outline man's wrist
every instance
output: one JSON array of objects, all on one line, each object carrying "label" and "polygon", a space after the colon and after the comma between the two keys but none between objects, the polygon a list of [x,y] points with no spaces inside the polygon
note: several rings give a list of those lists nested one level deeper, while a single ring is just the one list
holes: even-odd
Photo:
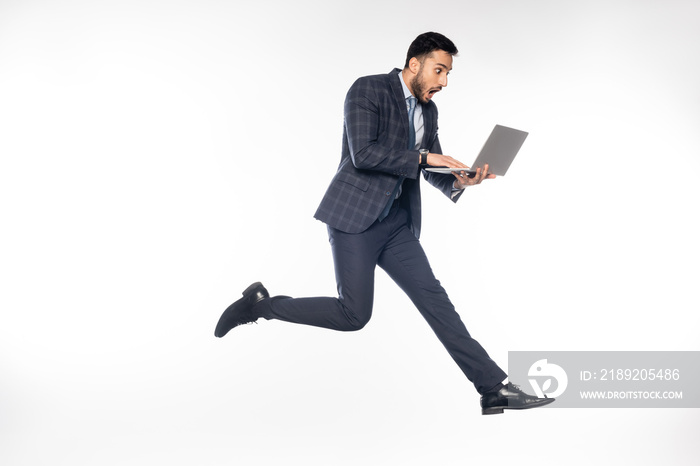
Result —
[{"label": "man's wrist", "polygon": [[419,162],[421,166],[423,166],[427,165],[427,158],[429,153],[428,149],[420,149],[419,152],[419,158],[420,156]]}]

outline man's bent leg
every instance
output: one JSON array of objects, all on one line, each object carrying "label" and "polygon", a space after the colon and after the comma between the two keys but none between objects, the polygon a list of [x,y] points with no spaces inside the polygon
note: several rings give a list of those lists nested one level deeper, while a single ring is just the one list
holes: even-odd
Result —
[{"label": "man's bent leg", "polygon": [[338,294],[338,298],[324,297],[302,298],[274,297],[258,304],[254,309],[255,314],[267,319],[275,319],[343,331],[360,330],[369,320],[372,312],[374,288],[374,273],[378,257],[384,242],[381,233],[381,225],[375,224],[368,231],[358,234],[348,234],[332,228],[328,228],[335,267]]},{"label": "man's bent leg", "polygon": [[403,228],[394,238],[380,257],[378,263],[411,299],[460,368],[471,382],[473,382],[478,392],[482,394],[502,382],[508,376],[488,355],[482,346],[472,338],[441,285],[434,275],[424,252],[418,240],[407,228]]}]

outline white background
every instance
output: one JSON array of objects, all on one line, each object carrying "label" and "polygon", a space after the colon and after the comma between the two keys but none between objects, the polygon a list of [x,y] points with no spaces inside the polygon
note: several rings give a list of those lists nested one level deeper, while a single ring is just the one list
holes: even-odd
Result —
[{"label": "white background", "polygon": [[212,336],[219,314],[253,281],[261,280],[272,293],[298,296],[335,295],[333,268],[324,225],[311,217],[340,159],[343,96],[355,78],[402,67],[408,45],[418,33],[436,29],[451,38],[460,49],[448,87],[436,97],[444,152],[470,164],[496,122],[531,132],[507,176],[471,189],[455,205],[424,183],[423,246],[471,332],[503,366],[512,350],[698,350],[698,330],[700,121],[700,5],[694,1],[352,1],[79,1],[0,0],[0,195],[2,223],[0,321],[0,463],[8,465],[298,464],[311,465],[516,463],[525,464],[697,464],[698,409],[548,409],[481,417],[477,395],[405,296],[379,271],[373,321],[360,333],[341,333],[271,321],[239,328],[220,341]]}]

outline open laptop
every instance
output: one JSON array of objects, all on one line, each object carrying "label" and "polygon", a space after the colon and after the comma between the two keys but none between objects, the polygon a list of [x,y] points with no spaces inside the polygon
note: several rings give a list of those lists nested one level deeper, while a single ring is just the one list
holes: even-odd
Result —
[{"label": "open laptop", "polygon": [[426,172],[449,173],[455,171],[464,171],[468,173],[472,176],[476,174],[476,168],[489,164],[489,173],[499,176],[504,176],[529,133],[500,125],[496,125],[489,136],[473,164],[471,165],[472,169],[446,168],[434,167],[426,168]]}]

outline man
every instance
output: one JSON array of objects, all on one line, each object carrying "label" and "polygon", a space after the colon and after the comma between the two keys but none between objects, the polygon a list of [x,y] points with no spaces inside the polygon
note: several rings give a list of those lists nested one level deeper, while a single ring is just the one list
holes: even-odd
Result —
[{"label": "man", "polygon": [[423,171],[428,166],[442,166],[467,169],[466,165],[442,153],[437,134],[437,109],[432,100],[434,95],[445,87],[457,47],[442,34],[430,32],[418,36],[409,48],[403,70],[396,69],[388,74],[359,78],[347,93],[344,110],[345,120],[341,161],[314,217],[327,224],[335,266],[338,298],[324,297],[295,299],[284,296],[271,297],[261,283],[255,283],[243,292],[243,298],[232,304],[222,315],[215,330],[215,336],[222,337],[235,326],[255,321],[259,318],[274,319],[344,331],[359,330],[370,320],[373,303],[375,269],[378,264],[406,292],[455,361],[482,396],[482,414],[502,413],[504,409],[524,409],[549,404],[554,399],[540,399],[524,393],[511,383],[503,384],[507,376],[469,334],[443,288],[434,276],[419,241],[421,223],[420,174],[455,203],[466,188],[496,177],[488,173],[488,165],[477,168],[476,175],[470,178],[466,173],[440,174]]}]

